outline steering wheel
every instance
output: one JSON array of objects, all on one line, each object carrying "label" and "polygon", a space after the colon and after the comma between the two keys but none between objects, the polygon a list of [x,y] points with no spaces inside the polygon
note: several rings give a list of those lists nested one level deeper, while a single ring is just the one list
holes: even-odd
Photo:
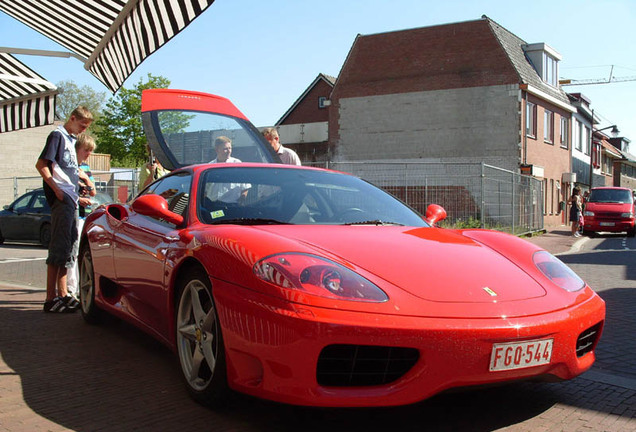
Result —
[{"label": "steering wheel", "polygon": [[343,210],[337,213],[334,217],[334,219],[343,222],[349,222],[347,216],[353,217],[361,215],[365,213],[362,209],[355,207],[351,207]]}]

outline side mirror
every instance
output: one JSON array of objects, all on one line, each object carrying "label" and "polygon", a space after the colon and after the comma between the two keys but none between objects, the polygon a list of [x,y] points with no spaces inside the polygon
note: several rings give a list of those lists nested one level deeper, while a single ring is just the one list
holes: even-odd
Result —
[{"label": "side mirror", "polygon": [[436,225],[437,222],[444,220],[447,216],[445,209],[441,206],[436,204],[432,204],[427,207],[426,213],[425,220],[432,225]]},{"label": "side mirror", "polygon": [[132,209],[136,212],[143,215],[165,220],[176,225],[182,225],[184,218],[182,216],[169,210],[166,199],[156,194],[147,194],[139,197],[132,202]]},{"label": "side mirror", "polygon": [[5,210],[10,210],[10,205],[4,205],[3,208]]}]

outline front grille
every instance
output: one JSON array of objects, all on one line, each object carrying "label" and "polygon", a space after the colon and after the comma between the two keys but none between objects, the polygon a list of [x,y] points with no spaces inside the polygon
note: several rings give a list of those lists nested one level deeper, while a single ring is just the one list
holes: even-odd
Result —
[{"label": "front grille", "polygon": [[600,336],[600,331],[603,323],[599,323],[594,326],[582,332],[577,339],[576,350],[577,357],[581,357],[588,353],[592,351],[598,340]]},{"label": "front grille", "polygon": [[610,220],[619,220],[623,219],[620,212],[596,212],[595,214],[595,218],[597,219]]},{"label": "front grille", "polygon": [[419,358],[419,351],[413,348],[352,345],[329,345],[322,350],[319,357],[317,367],[317,380],[319,385],[340,387],[355,386],[370,386],[387,384],[400,378],[413,367]]}]

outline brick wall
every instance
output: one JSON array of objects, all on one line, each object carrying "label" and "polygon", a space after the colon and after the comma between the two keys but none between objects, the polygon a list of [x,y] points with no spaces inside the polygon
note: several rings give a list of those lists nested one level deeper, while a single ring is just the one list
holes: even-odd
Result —
[{"label": "brick wall", "polygon": [[320,97],[324,97],[329,98],[332,88],[332,86],[323,80],[319,80],[316,84],[298,104],[294,109],[279,125],[302,124],[320,122],[324,122],[328,121],[329,113],[328,114],[329,107],[320,108],[318,102]]},{"label": "brick wall", "polygon": [[[571,144],[566,148],[561,146],[558,140],[560,132],[560,122],[561,116],[571,117],[570,113],[533,96],[528,94],[528,100],[536,105],[536,137],[524,136],[525,141],[523,146],[526,156],[524,162],[543,168],[544,189],[546,194],[544,198],[544,225],[549,226],[557,226],[569,223],[566,213],[560,211],[560,202],[568,200],[570,192],[562,182],[562,175],[566,172],[572,172],[571,149]],[[546,109],[554,113],[553,118],[553,143],[544,141],[544,113]],[[525,123],[523,128],[525,132]]]}]

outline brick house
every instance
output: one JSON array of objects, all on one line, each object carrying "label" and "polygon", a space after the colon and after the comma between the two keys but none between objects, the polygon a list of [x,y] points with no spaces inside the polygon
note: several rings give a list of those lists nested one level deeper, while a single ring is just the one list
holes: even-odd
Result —
[{"label": "brick house", "polygon": [[636,157],[630,151],[630,146],[631,140],[625,137],[612,137],[607,140],[611,144],[612,148],[620,153],[621,157],[613,159],[613,183],[609,185],[616,186],[627,187],[636,192]]},{"label": "brick house", "polygon": [[559,202],[567,199],[570,185],[562,182],[570,179],[571,166],[570,123],[574,108],[558,82],[559,53],[544,43],[528,44],[484,15],[480,20],[369,35],[360,35],[356,38],[330,95],[329,120],[329,151],[331,159],[337,161],[372,160],[377,161],[400,160],[414,160],[470,162],[480,161],[509,170],[530,173],[544,182],[544,225],[558,225],[566,221]]},{"label": "brick house", "polygon": [[328,143],[329,98],[337,78],[320,73],[315,79],[280,119],[275,124],[279,132],[282,144],[296,151],[304,164],[318,163],[328,159]]}]

